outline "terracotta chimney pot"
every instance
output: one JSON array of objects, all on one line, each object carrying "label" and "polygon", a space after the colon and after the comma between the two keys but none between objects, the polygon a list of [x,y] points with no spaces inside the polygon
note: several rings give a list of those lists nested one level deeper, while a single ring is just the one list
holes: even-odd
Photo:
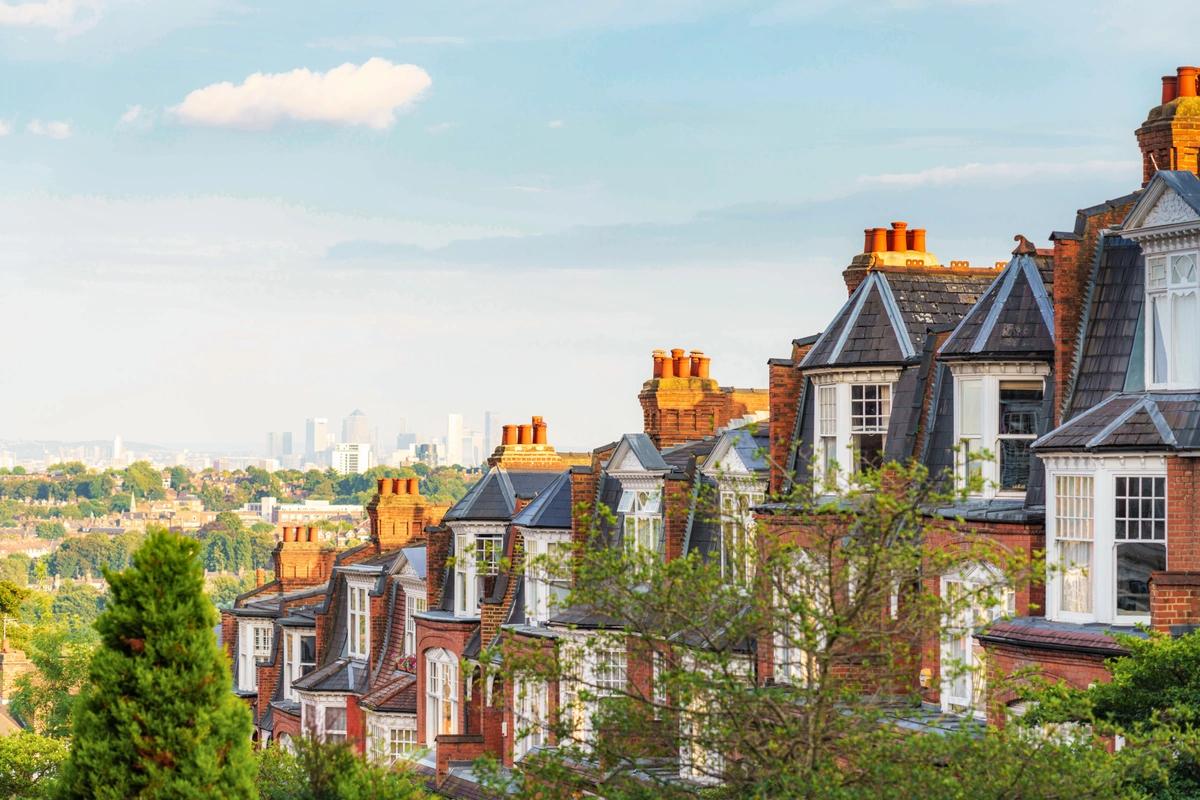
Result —
[{"label": "terracotta chimney pot", "polygon": [[406,478],[407,486],[407,493],[411,495],[419,495],[419,478]]},{"label": "terracotta chimney pot", "polygon": [[517,443],[517,425],[502,425],[502,445],[513,445]]},{"label": "terracotta chimney pot", "polygon": [[883,252],[888,250],[888,234],[886,228],[876,227],[871,230],[872,240],[869,248],[869,252]]},{"label": "terracotta chimney pot", "polygon": [[519,425],[519,434],[518,443],[522,445],[528,445],[533,443],[532,426],[527,424]]},{"label": "terracotta chimney pot", "polygon": [[703,356],[700,361],[698,377],[704,379],[708,379],[710,375],[710,365],[711,359],[707,356]]},{"label": "terracotta chimney pot", "polygon": [[672,358],[664,354],[664,356],[661,367],[661,378],[671,378],[675,377],[674,362]]},{"label": "terracotta chimney pot", "polygon": [[316,532],[316,528],[313,526],[308,526],[306,530],[306,537],[305,541],[311,543],[315,542],[317,539]]},{"label": "terracotta chimney pot", "polygon": [[1191,66],[1181,66],[1177,68],[1177,84],[1178,97],[1193,97],[1197,96],[1197,67]]},{"label": "terracotta chimney pot", "polygon": [[690,365],[684,349],[676,348],[671,350],[671,354],[673,362],[673,369],[675,377],[687,378],[690,373]]},{"label": "terracotta chimney pot", "polygon": [[289,526],[283,526],[282,531],[282,542],[288,542],[292,540],[291,538],[293,529]]},{"label": "terracotta chimney pot", "polygon": [[907,248],[907,240],[906,233],[907,223],[902,221],[892,221],[892,229],[889,233],[889,245],[888,250],[896,252],[904,252]]},{"label": "terracotta chimney pot", "polygon": [[1175,100],[1178,94],[1178,77],[1175,75],[1162,76],[1162,104],[1166,104]]},{"label": "terracotta chimney pot", "polygon": [[379,478],[377,481],[377,491],[379,495],[392,494],[392,485],[390,479],[386,478]]},{"label": "terracotta chimney pot", "polygon": [[691,377],[701,377],[700,372],[701,362],[704,357],[703,351],[692,350],[690,354],[690,373]]},{"label": "terracotta chimney pot", "polygon": [[873,236],[873,228],[869,228],[864,230],[864,239],[863,252],[864,254],[872,252]]},{"label": "terracotta chimney pot", "polygon": [[666,357],[664,350],[654,350],[652,354],[653,366],[652,378],[659,379],[663,377],[663,363]]},{"label": "terracotta chimney pot", "polygon": [[926,252],[926,229],[914,228],[908,232],[909,250],[921,252]]},{"label": "terracotta chimney pot", "polygon": [[407,494],[407,484],[406,479],[401,478],[391,479],[391,481],[394,493],[398,495]]},{"label": "terracotta chimney pot", "polygon": [[536,416],[532,418],[533,430],[533,443],[539,445],[545,445],[548,443],[547,430],[547,425],[541,416]]},{"label": "terracotta chimney pot", "polygon": [[257,568],[255,572],[255,582],[256,587],[260,587],[264,585],[266,580],[265,576],[266,574],[264,568]]}]

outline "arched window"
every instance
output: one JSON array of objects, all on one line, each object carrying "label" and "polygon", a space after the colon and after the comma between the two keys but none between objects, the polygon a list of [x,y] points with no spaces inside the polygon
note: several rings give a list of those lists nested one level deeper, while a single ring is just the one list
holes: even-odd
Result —
[{"label": "arched window", "polygon": [[458,659],[447,650],[439,648],[426,651],[426,678],[425,682],[426,704],[426,744],[432,747],[435,743],[435,737],[440,734],[457,734],[459,714],[458,679]]}]

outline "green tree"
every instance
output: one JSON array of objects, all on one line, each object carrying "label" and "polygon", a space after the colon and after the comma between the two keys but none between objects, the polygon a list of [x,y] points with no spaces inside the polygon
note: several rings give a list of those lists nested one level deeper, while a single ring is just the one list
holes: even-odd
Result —
[{"label": "green tree", "polygon": [[130,465],[124,472],[123,479],[125,493],[131,492],[140,499],[161,499],[166,496],[162,483],[162,474],[147,461],[139,461]]},{"label": "green tree", "polygon": [[35,527],[36,535],[40,538],[50,540],[55,540],[62,539],[66,534],[65,526],[60,522],[54,522],[46,521],[37,523]]},{"label": "green tree", "polygon": [[228,664],[212,633],[219,616],[205,594],[197,542],[159,529],[149,534],[126,571],[108,574],[111,600],[96,625],[102,643],[92,662],[89,681],[76,704],[71,752],[63,771],[64,796],[74,798],[253,798],[255,765],[250,747],[252,722],[248,708],[234,696]]},{"label": "green tree", "polygon": [[323,743],[311,738],[295,739],[296,754],[290,754],[274,746],[266,748],[258,755],[258,795],[264,800],[397,800],[424,800],[430,796],[423,787],[423,780],[415,773],[401,766],[390,768],[374,765],[361,757],[348,745],[341,743]]},{"label": "green tree", "polygon": [[191,488],[191,474],[188,469],[179,465],[170,467],[169,472],[171,488],[177,491],[189,491]]},{"label": "green tree", "polygon": [[53,797],[59,768],[67,753],[67,745],[63,740],[47,737],[28,731],[0,737],[0,796],[14,800],[38,800]]},{"label": "green tree", "polygon": [[236,597],[253,587],[254,582],[252,577],[240,578],[229,576],[220,575],[209,579],[208,594],[214,605],[220,609],[227,609],[232,607]]},{"label": "green tree", "polygon": [[99,616],[104,607],[104,593],[88,584],[68,582],[61,585],[55,594],[51,608],[51,612],[55,620],[69,629],[89,628]]},{"label": "green tree", "polygon": [[6,580],[0,580],[0,615],[7,617],[15,617],[19,612],[22,605],[31,592],[24,587],[24,583],[20,584]]},{"label": "green tree", "polygon": [[13,553],[0,560],[0,580],[8,581],[22,587],[29,584],[32,559],[24,553]]},{"label": "green tree", "polygon": [[18,677],[10,707],[14,714],[38,733],[55,737],[65,737],[69,733],[71,725],[71,712],[77,696],[87,677],[90,660],[95,650],[96,636],[92,628],[72,629],[65,626],[51,624],[35,628],[26,646],[28,655],[35,668],[33,672]]}]

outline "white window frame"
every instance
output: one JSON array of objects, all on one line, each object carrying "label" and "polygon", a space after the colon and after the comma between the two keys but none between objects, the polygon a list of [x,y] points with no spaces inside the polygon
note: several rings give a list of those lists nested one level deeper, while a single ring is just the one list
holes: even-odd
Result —
[{"label": "white window frame", "polygon": [[514,684],[514,717],[515,737],[513,745],[513,758],[516,762],[533,750],[549,744],[548,732],[549,726],[549,691],[546,681],[517,679]]},{"label": "white window frame", "polygon": [[571,543],[569,531],[561,530],[550,531],[522,529],[526,553],[525,586],[525,611],[527,624],[542,625],[558,610],[568,591],[570,574],[550,575],[547,569],[547,561],[553,566],[558,566],[558,561],[564,561],[562,568],[568,571]]},{"label": "white window frame", "polygon": [[360,581],[347,579],[347,623],[348,627],[347,648],[348,655],[352,658],[365,660],[369,659],[371,650],[371,591],[374,587],[374,581]]},{"label": "white window frame", "polygon": [[[1019,439],[1033,442],[1038,434],[1000,434],[1000,392],[1002,384],[1040,383],[1044,397],[1050,389],[1047,385],[1050,364],[1038,362],[969,362],[951,364],[954,381],[954,441],[959,449],[955,470],[960,486],[967,486],[968,470],[982,477],[982,487],[975,494],[984,498],[999,497],[1024,498],[1026,490],[1005,490],[1000,487],[1000,440],[1005,439]],[[965,426],[965,394],[968,389],[979,391],[979,415],[978,426]],[[975,460],[970,458],[970,453],[989,450],[993,457],[989,460]]]},{"label": "white window frame", "polygon": [[382,714],[367,712],[366,725],[369,735],[370,747],[368,755],[376,764],[392,765],[402,761],[414,760],[419,756],[423,749],[419,739],[416,716],[408,714]]},{"label": "white window frame", "polygon": [[490,523],[456,523],[450,524],[455,540],[454,560],[455,600],[454,613],[456,617],[475,618],[479,616],[479,608],[481,600],[481,578],[484,574],[480,569],[480,553],[477,547],[478,540],[482,538],[491,539],[499,537],[503,547],[504,526]]},{"label": "white window frame", "polygon": [[[744,486],[726,482],[718,491],[721,539],[720,544],[721,573],[724,578],[746,583],[754,578],[757,550],[757,523],[752,509],[765,501],[765,493],[761,486],[755,485]],[[731,552],[740,552],[740,564],[732,557]]]},{"label": "white window frame", "polygon": [[[1140,454],[1133,453],[1111,456],[1082,456],[1047,454],[1042,456],[1046,468],[1047,506],[1046,523],[1047,551],[1057,563],[1060,542],[1073,540],[1058,535],[1057,477],[1063,475],[1092,476],[1094,488],[1094,525],[1091,580],[1092,590],[1092,610],[1088,613],[1064,612],[1061,607],[1061,568],[1049,569],[1047,577],[1047,618],[1056,621],[1083,623],[1093,622],[1125,626],[1150,623],[1150,614],[1118,613],[1116,606],[1117,584],[1116,555],[1116,477],[1149,477],[1166,478],[1166,460],[1161,454]],[[1170,567],[1170,526],[1168,521],[1162,543],[1166,551],[1166,567]],[[1169,503],[1170,487],[1166,480],[1164,503]]]},{"label": "white window frame", "polygon": [[[963,586],[963,591],[973,596],[978,594],[983,587],[991,585],[998,589],[1000,596],[993,595],[996,604],[988,604],[982,598],[958,609],[955,618],[943,620],[941,635],[940,658],[941,688],[939,694],[942,711],[948,713],[968,713],[980,719],[986,718],[986,679],[981,645],[974,640],[974,633],[981,627],[993,621],[1016,614],[1015,593],[1002,579],[1001,573],[990,565],[982,564],[940,578],[940,596],[946,599],[956,585]],[[958,662],[958,668],[952,676],[949,667],[952,662]],[[960,686],[966,691],[958,691]]]},{"label": "white window frame", "polygon": [[416,619],[414,614],[422,613],[428,610],[427,594],[424,589],[416,589],[405,587],[405,607],[404,618],[405,630],[404,653],[407,656],[415,655],[417,642],[416,633]]},{"label": "white window frame", "polygon": [[[849,476],[859,471],[859,460],[853,448],[855,436],[867,434],[882,436],[882,447],[886,450],[887,430],[890,424],[891,405],[901,372],[898,368],[871,368],[857,370],[837,369],[810,373],[816,390],[817,400],[813,405],[814,439],[814,478],[828,490],[847,486]],[[853,388],[868,385],[886,386],[886,412],[882,416],[882,424],[865,427],[854,425],[856,401],[852,400]],[[829,413],[831,395],[834,403],[834,412],[831,426]],[[830,469],[836,464],[839,470],[836,475],[830,474]]]},{"label": "white window frame", "polygon": [[621,520],[624,545],[628,551],[643,549],[652,552],[662,552],[664,527],[663,500],[663,489],[659,486],[652,488],[631,487],[623,489],[617,511],[622,515]]},{"label": "white window frame", "polygon": [[[271,650],[273,643],[273,621],[263,618],[239,619],[238,637],[239,678],[238,683],[239,690],[245,692],[256,691],[258,687],[257,664],[270,660]],[[266,644],[265,650],[261,647],[265,636]]]},{"label": "white window frame", "polygon": [[[345,741],[348,734],[348,708],[345,694],[299,692],[301,712],[301,731],[303,735],[314,736],[320,741]],[[342,728],[327,728],[329,710],[342,710],[345,722]],[[330,739],[330,736],[341,738]]]},{"label": "white window frame", "polygon": [[[293,701],[297,699],[297,693],[293,686],[294,682],[316,668],[315,628],[287,628],[283,632],[284,649],[283,692],[285,697]],[[313,654],[313,661],[307,662],[302,660],[304,638],[310,638],[314,639]]]},{"label": "white window frame", "polygon": [[[1147,253],[1145,258],[1144,347],[1145,385],[1151,389],[1200,389],[1200,352],[1194,345],[1200,337],[1200,252],[1189,248]],[[1156,303],[1162,300],[1162,315],[1161,328],[1164,340],[1165,380],[1159,380],[1156,374]],[[1192,297],[1194,321],[1191,330],[1177,331],[1175,320],[1178,303],[1188,296]],[[1191,258],[1193,267],[1191,281],[1177,280],[1176,264],[1179,260]],[[1179,359],[1192,358],[1192,378],[1179,378]]]},{"label": "white window frame", "polygon": [[[436,743],[436,736],[443,734],[453,735],[459,732],[460,705],[459,700],[459,661],[453,654],[445,649],[438,648],[425,651],[425,744],[432,748]],[[443,726],[447,711],[449,714],[449,726]]]}]

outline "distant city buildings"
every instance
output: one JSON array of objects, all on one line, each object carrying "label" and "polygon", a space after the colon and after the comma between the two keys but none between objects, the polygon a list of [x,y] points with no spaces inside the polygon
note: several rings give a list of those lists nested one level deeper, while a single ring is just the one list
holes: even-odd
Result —
[{"label": "distant city buildings", "polygon": [[331,467],[339,474],[360,474],[366,472],[371,466],[371,449],[368,443],[342,442],[334,445],[331,454]]},{"label": "distant city buildings", "polygon": [[326,451],[332,445],[332,438],[329,433],[329,426],[328,419],[323,417],[314,417],[306,419],[306,437],[305,456],[308,461],[315,461],[318,455]]},{"label": "distant city buildings", "polygon": [[452,413],[447,415],[447,431],[445,440],[446,444],[444,455],[446,464],[450,465],[463,463],[463,418],[461,414]]},{"label": "distant city buildings", "polygon": [[293,434],[289,431],[285,432],[269,432],[267,435],[267,442],[266,455],[271,458],[280,459],[293,454]]},{"label": "distant city buildings", "polygon": [[347,417],[343,419],[341,443],[362,444],[369,444],[372,440],[372,434],[368,418],[363,411],[356,409]]}]

